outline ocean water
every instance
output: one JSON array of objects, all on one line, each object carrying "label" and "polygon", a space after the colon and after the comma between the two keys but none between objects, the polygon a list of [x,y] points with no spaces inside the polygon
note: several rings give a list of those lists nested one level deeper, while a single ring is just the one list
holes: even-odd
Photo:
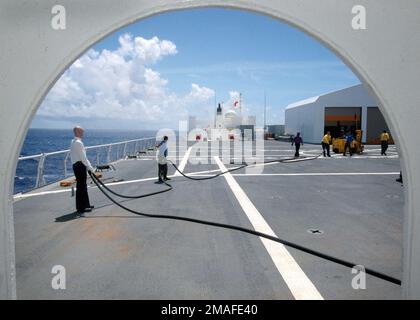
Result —
[{"label": "ocean water", "polygon": [[[52,129],[29,129],[21,151],[20,156],[27,156],[56,151],[69,149],[73,135],[72,130]],[[128,131],[106,130],[86,130],[83,139],[85,146],[97,145],[155,136],[156,131]],[[29,191],[35,187],[37,174],[38,160],[25,160],[18,163],[14,181],[14,193]],[[65,178],[64,173],[64,155],[46,157],[44,176],[47,184]],[[97,162],[97,156],[99,159],[99,163],[106,163],[107,148],[101,148],[98,155],[98,157],[96,151],[88,151],[87,154],[89,159],[94,166]],[[111,150],[111,159],[115,159],[123,150],[122,145],[120,148],[114,147]],[[73,174],[70,161],[67,161],[68,176]],[[128,146],[128,151],[134,150],[134,144]]]}]

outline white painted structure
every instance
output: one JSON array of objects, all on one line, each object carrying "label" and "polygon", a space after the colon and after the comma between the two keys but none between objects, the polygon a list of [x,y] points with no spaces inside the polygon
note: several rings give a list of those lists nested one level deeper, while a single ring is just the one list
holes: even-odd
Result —
[{"label": "white painted structure", "polygon": [[216,108],[215,125],[211,130],[211,139],[218,140],[229,139],[228,132],[232,131],[231,133],[238,137],[240,136],[235,129],[237,129],[242,122],[242,115],[237,113],[234,109],[230,109],[224,112],[220,103],[217,109]]},{"label": "white painted structure", "polygon": [[[418,124],[420,117],[420,58],[420,0],[344,0],[195,0],[191,1],[179,0],[92,0],[86,1],[60,0],[59,4],[66,9],[66,29],[52,29],[52,8],[57,4],[57,0],[1,0],[0,5],[0,118],[0,179],[0,298],[16,298],[13,213],[13,180],[20,150],[32,119],[44,97],[66,68],[95,43],[119,29],[141,19],[164,12],[189,8],[208,7],[221,7],[243,9],[263,14],[285,22],[300,29],[328,47],[349,66],[378,101],[382,112],[395,138],[400,152],[405,186],[405,210],[403,260],[403,292],[405,298],[420,298],[420,171],[420,148],[414,148],[418,143]],[[358,20],[353,10],[362,4],[366,10],[366,29],[360,29],[354,22]]]},{"label": "white painted structure", "polygon": [[314,97],[290,104],[285,108],[285,134],[295,134],[300,131],[304,141],[311,143],[320,143],[324,134],[325,120],[325,108],[354,107],[360,107],[362,111],[361,124],[361,128],[363,132],[363,142],[366,142],[367,122],[367,107],[377,107],[378,104],[372,97],[364,85],[360,84],[334,92]]},{"label": "white painted structure", "polygon": [[235,110],[229,109],[224,115],[224,125],[226,129],[234,129],[238,127],[242,122],[242,118],[240,114],[238,114]]}]

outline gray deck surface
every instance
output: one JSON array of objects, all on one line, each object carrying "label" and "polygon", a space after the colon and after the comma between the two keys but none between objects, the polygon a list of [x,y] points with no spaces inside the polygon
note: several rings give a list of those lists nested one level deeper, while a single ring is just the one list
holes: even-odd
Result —
[{"label": "gray deck surface", "polygon": [[[64,188],[51,185],[32,192],[32,196],[15,200],[14,207],[16,252],[17,296],[21,299],[295,299],[260,239],[240,232],[185,222],[141,217],[124,211],[110,202],[92,184],[88,194],[96,209],[81,219],[74,215],[74,197]],[[395,181],[401,168],[395,147],[391,147],[387,157],[380,157],[379,146],[368,146],[365,155],[344,158],[340,155],[303,162],[265,166],[262,174],[246,175],[246,170],[235,171],[232,175],[278,237],[359,264],[401,279],[403,196],[404,188]],[[122,201],[124,205],[142,212],[192,217],[252,228],[251,224],[224,177],[200,182],[187,180],[183,177],[173,177],[171,183],[175,189],[170,192],[143,199]],[[350,269],[287,247],[291,254],[324,299],[400,299],[400,287],[382,280],[367,276],[366,290],[354,290],[351,285],[353,275]],[[104,173],[104,178],[121,179],[125,181],[156,177],[156,163],[151,155],[139,160],[117,161],[115,172]],[[113,190],[130,196],[164,188],[153,183],[155,179],[112,186]],[[290,144],[267,140],[264,147],[266,160],[293,155]],[[66,269],[66,290],[54,290],[51,286],[53,265],[63,265]],[[216,163],[195,165],[187,164],[185,173],[219,169]],[[305,145],[302,150],[306,156],[319,154],[321,148],[316,145]],[[312,228],[322,230],[323,234],[313,234],[307,231]],[[341,173],[370,173],[366,175],[338,175]],[[49,193],[55,190],[65,191],[58,193]],[[289,175],[294,173],[307,175]]]}]

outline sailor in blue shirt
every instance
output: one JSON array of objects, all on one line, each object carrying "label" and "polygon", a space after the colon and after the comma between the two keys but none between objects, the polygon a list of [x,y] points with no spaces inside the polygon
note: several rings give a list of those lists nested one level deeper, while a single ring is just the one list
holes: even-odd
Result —
[{"label": "sailor in blue shirt", "polygon": [[343,156],[346,156],[347,148],[349,149],[350,156],[352,156],[353,155],[352,150],[352,143],[354,139],[351,133],[349,132],[348,132],[345,137],[345,144],[344,149]]},{"label": "sailor in blue shirt", "polygon": [[167,144],[168,138],[167,136],[164,136],[163,140],[158,144],[156,146],[158,149],[157,159],[158,161],[158,183],[163,183],[164,181],[171,180],[171,179],[167,177],[168,167],[167,162],[168,148]]},{"label": "sailor in blue shirt", "polygon": [[298,131],[296,137],[294,137],[291,144],[292,146],[295,145],[295,151],[296,149],[295,156],[295,157],[299,157],[300,156],[299,152],[301,144],[302,146],[303,144],[303,140],[300,135],[300,131],[299,133]]}]

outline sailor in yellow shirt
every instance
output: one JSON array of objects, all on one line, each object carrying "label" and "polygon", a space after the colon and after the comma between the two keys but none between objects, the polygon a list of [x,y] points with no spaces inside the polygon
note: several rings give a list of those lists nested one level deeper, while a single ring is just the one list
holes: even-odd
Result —
[{"label": "sailor in yellow shirt", "polygon": [[386,152],[388,148],[389,135],[386,130],[384,130],[380,137],[381,143],[381,155],[385,155],[386,157]]},{"label": "sailor in yellow shirt", "polygon": [[332,141],[332,140],[329,130],[324,136],[322,140],[322,142],[323,156],[326,157],[326,156],[331,157],[330,154],[330,145]]}]

